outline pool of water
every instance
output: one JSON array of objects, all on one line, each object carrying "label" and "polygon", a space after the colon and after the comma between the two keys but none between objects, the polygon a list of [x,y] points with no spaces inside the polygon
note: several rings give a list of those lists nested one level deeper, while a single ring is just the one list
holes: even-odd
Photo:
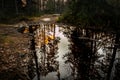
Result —
[{"label": "pool of water", "polygon": [[[57,48],[58,46],[57,52],[52,56],[57,57],[53,60],[56,61],[58,63],[58,67],[57,70],[47,73],[47,75],[41,75],[41,80],[58,80],[59,78],[63,79],[71,76],[71,73],[72,71],[69,65],[70,64],[65,64],[65,60],[66,61],[64,57],[64,55],[68,53],[69,51],[70,53],[69,46],[67,46],[71,43],[69,42],[67,37],[64,36],[63,31],[60,31],[63,29],[61,28],[57,25],[55,25],[55,37],[59,38],[59,42],[57,43],[56,44]],[[46,58],[44,57],[44,53],[40,52],[41,49],[39,48],[41,47],[37,48],[37,54],[39,59],[38,62],[40,62],[40,64],[43,58],[42,57]],[[48,47],[50,49],[51,48],[48,43],[47,45],[46,43],[46,47]],[[37,75],[36,77],[32,80],[37,80]],[[50,50],[46,50],[46,55],[49,51]],[[50,31],[49,33],[53,34],[54,33]],[[51,57],[50,61],[52,59]]]},{"label": "pool of water", "polygon": [[[93,51],[95,55],[93,58],[96,56],[97,57],[96,62],[95,60],[93,64],[94,64],[93,68],[98,67],[96,70],[96,71],[101,77],[101,79],[104,79],[106,76],[106,74],[103,70],[102,72],[101,66],[105,66],[104,67],[109,65],[109,62],[107,61],[109,57],[107,56],[111,56],[112,52],[112,48],[110,47],[114,47],[114,35],[107,34],[103,32],[97,33],[92,33],[93,36],[91,38],[91,33],[89,34],[90,36],[89,38],[85,36],[90,31],[84,30],[86,29],[80,30],[78,31],[82,31],[77,35],[74,31],[75,35],[76,36],[72,36],[71,34],[73,33],[74,27],[68,27],[67,29],[67,26],[60,27],[59,25],[43,25],[39,28],[37,29],[36,34],[36,44],[37,42],[36,50],[38,58],[39,65],[40,71],[40,80],[72,80],[76,79],[76,75],[78,78],[81,74],[83,78],[85,76],[83,75],[82,74],[82,69],[85,65],[86,66],[84,63],[89,64],[89,60],[86,59],[90,57],[91,56],[88,56],[90,53],[91,46]],[[37,80],[37,76],[35,76],[33,80]],[[93,75],[95,74],[93,70],[93,74],[89,74],[91,75]],[[71,39],[71,36],[73,38],[75,39]],[[82,79],[81,77],[77,79]],[[86,68],[86,69],[87,71],[88,68]],[[81,67],[81,63],[82,65],[82,67]],[[79,67],[80,67],[82,68],[80,69]],[[81,72],[78,71],[81,70]],[[88,55],[83,55],[86,54]],[[80,58],[81,56],[81,60]],[[78,41],[80,42],[77,42]],[[118,57],[118,54],[117,55]],[[83,72],[84,74],[84,71]]]}]

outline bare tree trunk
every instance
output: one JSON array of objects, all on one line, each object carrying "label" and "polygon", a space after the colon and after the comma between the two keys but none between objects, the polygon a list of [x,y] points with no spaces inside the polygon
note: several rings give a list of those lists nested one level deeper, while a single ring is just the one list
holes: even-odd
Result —
[{"label": "bare tree trunk", "polygon": [[56,11],[56,4],[55,6],[56,2],[55,0],[53,1],[54,5],[54,12],[53,13],[57,12]]},{"label": "bare tree trunk", "polygon": [[117,45],[119,41],[119,36],[120,35],[116,34],[115,43],[113,50],[112,58],[110,63],[107,75],[107,79],[105,80],[110,80],[111,72],[112,72],[113,64],[115,60],[116,53],[117,49]]},{"label": "bare tree trunk", "polygon": [[16,14],[18,14],[18,10],[17,1],[15,0],[15,2]]},{"label": "bare tree trunk", "polygon": [[41,10],[41,0],[39,0],[39,13]]},{"label": "bare tree trunk", "polygon": [[61,14],[63,12],[64,8],[64,3],[65,5],[64,0],[61,1],[62,4],[61,9],[62,7]]},{"label": "bare tree trunk", "polygon": [[2,0],[2,9],[4,9],[4,0]]},{"label": "bare tree trunk", "polygon": [[42,5],[43,3],[42,8],[43,6],[43,11],[45,11],[45,5],[46,7],[45,2],[44,0],[43,1]]}]

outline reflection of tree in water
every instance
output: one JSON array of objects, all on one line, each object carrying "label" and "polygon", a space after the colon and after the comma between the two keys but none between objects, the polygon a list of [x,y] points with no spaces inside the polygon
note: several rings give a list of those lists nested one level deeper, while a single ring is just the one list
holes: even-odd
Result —
[{"label": "reflection of tree in water", "polygon": [[[80,32],[80,30],[76,28],[71,35],[71,40],[73,43],[73,45],[71,45],[75,47],[72,47],[71,48],[72,52],[74,55],[74,61],[75,59],[74,63],[75,63],[77,68],[77,72],[78,74],[77,75],[78,79],[87,80],[89,79],[89,73],[92,56],[92,52],[91,49],[90,42],[87,41],[89,40],[86,40],[80,39],[78,38],[82,36],[82,32]],[[88,37],[90,36],[90,35],[89,33],[84,36]]]},{"label": "reflection of tree in water", "polygon": [[[72,72],[71,70],[71,75],[74,75],[68,79],[70,79],[70,78],[74,80],[74,79],[79,80],[102,80],[106,79],[106,74],[107,76],[108,72],[109,63],[111,59],[111,55],[114,50],[113,49],[115,41],[115,35],[109,33],[96,31],[91,29],[82,29],[68,26],[68,29],[67,26],[63,26],[66,28],[62,30],[66,37],[67,36],[70,42],[69,49],[70,47],[71,52],[68,52],[70,53],[64,55],[64,56],[67,60],[66,59],[66,63],[70,65]],[[48,73],[56,71],[58,72],[58,78],[60,77],[59,68],[58,70],[59,65],[57,60],[56,62],[56,54],[57,54],[59,38],[56,38],[52,40],[50,40],[47,38],[46,38],[46,32],[49,32],[49,29],[45,29],[45,26],[40,32],[38,36],[41,36],[41,38],[35,41],[38,42],[40,46],[39,50],[41,50],[39,53],[41,56],[39,63],[39,67],[41,75],[46,76]],[[53,31],[50,32],[55,32],[55,27]],[[46,41],[46,39],[47,39],[50,41]],[[67,76],[66,80],[68,78]]]},{"label": "reflection of tree in water", "polygon": [[[56,26],[52,25],[43,25],[44,28],[38,29],[38,33],[37,31],[36,35],[37,33],[36,38],[37,45],[41,46],[40,47],[39,50],[41,51],[37,54],[41,54],[39,55],[41,56],[39,62],[39,67],[41,75],[46,76],[48,73],[57,71],[59,67],[58,61],[56,61],[57,56],[56,58],[56,56],[58,48],[59,38],[58,38],[54,36],[55,30],[54,31],[55,28],[54,27]],[[52,32],[52,35],[49,33]],[[50,35],[47,34],[48,32],[49,34]]]},{"label": "reflection of tree in water", "polygon": [[112,35],[108,33],[102,32],[94,32],[96,31],[81,29],[77,28],[73,30],[72,29],[72,34],[70,32],[69,36],[71,34],[71,38],[70,39],[71,43],[70,47],[71,53],[66,54],[65,57],[67,57],[66,63],[67,63],[71,64],[71,68],[73,71],[72,75],[74,75],[74,79],[81,80],[79,79],[84,80],[95,80],[93,79],[99,80],[103,79],[104,80],[106,76],[108,70],[110,59],[111,59],[112,49],[114,41],[114,37],[113,33]]},{"label": "reflection of tree in water", "polygon": [[51,44],[52,43],[49,44],[45,47],[50,48],[49,52],[46,48],[46,52],[44,53],[46,53],[45,58],[45,62],[41,63],[39,64],[41,64],[40,67],[40,71],[42,75],[46,76],[49,72],[53,72],[58,70],[58,66],[59,66],[57,61],[54,59],[58,58],[55,56],[57,53],[57,48],[58,50],[57,46],[57,42],[55,45],[55,43]]}]

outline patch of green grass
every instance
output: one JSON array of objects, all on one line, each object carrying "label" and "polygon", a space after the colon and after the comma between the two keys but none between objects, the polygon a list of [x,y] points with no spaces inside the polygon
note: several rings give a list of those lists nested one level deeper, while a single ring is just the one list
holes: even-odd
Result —
[{"label": "patch of green grass", "polygon": [[0,34],[0,43],[4,43],[7,36],[4,34]]},{"label": "patch of green grass", "polygon": [[[22,21],[31,21],[32,19],[30,18],[35,17],[35,16],[30,15],[32,16],[24,15],[19,15],[9,16],[3,15],[1,16],[0,17],[0,23],[3,24],[12,24]],[[37,17],[41,15],[36,15]]]},{"label": "patch of green grass", "polygon": [[8,36],[8,34],[1,34],[0,37],[0,43],[4,44],[5,43],[13,44],[14,42],[14,41],[11,36]]}]

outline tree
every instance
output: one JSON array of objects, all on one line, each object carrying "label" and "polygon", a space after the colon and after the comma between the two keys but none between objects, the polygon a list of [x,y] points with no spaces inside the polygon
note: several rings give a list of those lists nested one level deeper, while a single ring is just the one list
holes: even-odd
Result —
[{"label": "tree", "polygon": [[[119,19],[116,17],[119,17],[119,14],[120,12],[118,7],[115,7],[111,5],[110,4],[108,0],[107,1],[105,0],[96,0],[98,1],[94,0],[73,0],[75,1],[70,1],[69,9],[65,12],[61,18],[64,21],[62,22],[68,23],[79,26],[80,25],[89,27],[87,26],[94,26],[99,27],[97,26],[101,27],[102,25],[102,28],[111,27],[113,28],[114,24],[116,24],[116,21],[118,24]],[[116,18],[118,19],[115,19]]]},{"label": "tree", "polygon": [[48,0],[46,6],[45,4],[46,8],[46,13],[54,13],[55,11],[55,0]]}]

